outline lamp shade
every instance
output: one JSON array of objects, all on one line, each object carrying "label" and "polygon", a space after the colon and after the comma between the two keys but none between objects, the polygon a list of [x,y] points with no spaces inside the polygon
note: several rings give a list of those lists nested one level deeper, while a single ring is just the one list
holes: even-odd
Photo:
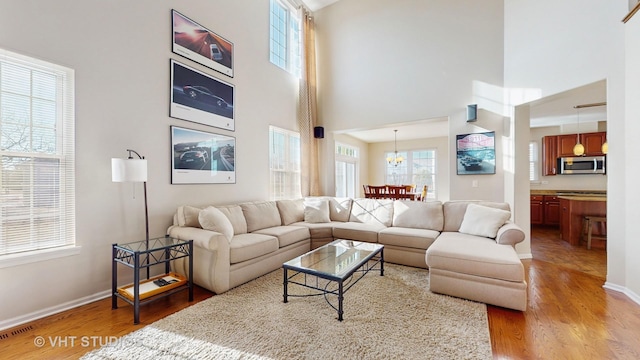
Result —
[{"label": "lamp shade", "polygon": [[147,182],[147,159],[128,159],[112,158],[112,182]]}]

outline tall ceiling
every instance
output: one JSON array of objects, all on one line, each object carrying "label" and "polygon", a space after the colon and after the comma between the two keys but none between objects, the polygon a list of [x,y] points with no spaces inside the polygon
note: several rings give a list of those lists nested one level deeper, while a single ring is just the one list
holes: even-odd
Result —
[{"label": "tall ceiling", "polygon": [[[580,122],[591,122],[606,121],[607,117],[606,106],[591,107],[578,110],[574,106],[588,104],[606,102],[606,81],[603,80],[543,98],[530,103],[530,127],[558,126],[576,123],[579,115]],[[393,141],[395,135],[399,141],[431,137],[448,136],[448,121],[447,117],[406,122],[400,122],[370,129],[352,129],[344,132],[364,142],[371,143]],[[300,0],[313,12],[335,3],[340,0]],[[393,132],[397,129],[397,135]]]},{"label": "tall ceiling", "polygon": [[311,11],[315,11],[339,1],[340,0],[302,0],[302,1]]},{"label": "tall ceiling", "polygon": [[[587,123],[607,121],[607,106],[599,106],[583,108],[578,111],[574,106],[606,102],[606,81],[602,80],[597,82],[539,99],[530,103],[530,124],[531,128],[540,127],[570,125],[576,124],[579,116],[580,123]],[[448,136],[448,117],[395,123],[371,129],[353,129],[342,132],[368,143],[394,141],[394,130],[398,129],[397,140],[401,141],[432,137]]]}]

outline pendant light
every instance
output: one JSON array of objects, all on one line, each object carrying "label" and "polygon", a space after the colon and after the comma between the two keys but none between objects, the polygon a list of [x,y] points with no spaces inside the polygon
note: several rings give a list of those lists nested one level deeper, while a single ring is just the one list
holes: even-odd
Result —
[{"label": "pendant light", "polygon": [[577,122],[578,126],[577,137],[577,141],[573,149],[573,151],[574,155],[579,156],[580,156],[584,155],[585,151],[584,147],[580,142],[580,125],[579,108],[576,107],[577,111]]},{"label": "pendant light", "polygon": [[[573,152],[576,156],[580,156],[584,155],[584,146],[580,143],[579,136],[580,126],[579,109],[583,108],[592,107],[605,106],[608,104],[605,102],[600,102],[596,103],[583,104],[574,106],[577,111],[578,123],[578,137],[576,145],[574,147]],[[605,142],[601,145],[601,150],[603,154],[608,154],[608,143],[605,137]]]},{"label": "pendant light", "polygon": [[397,146],[397,133],[398,129],[394,130],[394,143],[395,157],[390,157],[392,156],[387,157],[386,159],[389,164],[392,164],[397,167],[404,160],[403,157],[398,155]]}]

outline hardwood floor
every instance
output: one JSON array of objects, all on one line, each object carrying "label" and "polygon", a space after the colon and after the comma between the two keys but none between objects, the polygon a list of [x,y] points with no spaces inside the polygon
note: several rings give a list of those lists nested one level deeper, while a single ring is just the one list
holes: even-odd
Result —
[{"label": "hardwood floor", "polygon": [[[524,261],[529,287],[529,306],[526,312],[514,311],[488,305],[488,318],[494,359],[640,359],[640,306],[623,295],[603,288],[606,271],[606,253],[602,250],[586,250],[586,246],[574,247],[561,240],[557,229],[533,228],[532,233],[532,248],[534,259]],[[142,307],[140,325],[133,325],[133,308],[122,301],[118,310],[111,310],[110,298],[102,300],[5,331],[0,333],[1,359],[77,359],[85,353],[120,336],[141,328],[159,319],[214,295],[196,286],[194,302],[188,303],[185,291]],[[41,347],[35,345],[40,340],[44,341]]]},{"label": "hardwood floor", "polygon": [[524,261],[528,285],[529,305],[526,312],[518,312],[488,305],[488,314],[494,359],[640,359],[640,306],[622,294],[602,288],[606,274],[606,252],[602,250],[587,250],[586,245],[572,246],[561,239],[558,229],[534,227],[532,231],[532,250],[534,259]]}]

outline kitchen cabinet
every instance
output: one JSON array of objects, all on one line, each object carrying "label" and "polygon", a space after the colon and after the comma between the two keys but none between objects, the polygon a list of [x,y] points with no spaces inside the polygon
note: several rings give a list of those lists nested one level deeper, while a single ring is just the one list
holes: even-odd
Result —
[{"label": "kitchen cabinet", "polygon": [[543,201],[545,196],[539,195],[530,195],[531,219],[531,224],[539,225],[543,224],[544,220],[544,205]]},{"label": "kitchen cabinet", "polygon": [[532,225],[537,225],[558,226],[560,223],[560,201],[558,197],[554,195],[531,195],[530,198],[531,219],[530,221]]},{"label": "kitchen cabinet", "polygon": [[570,206],[571,204],[569,199],[565,198],[561,198],[560,201],[561,220],[560,225],[561,238],[567,242],[570,237],[570,227],[571,219]]},{"label": "kitchen cabinet", "polygon": [[584,133],[579,135],[575,134],[567,134],[543,137],[542,142],[542,176],[552,176],[558,174],[557,161],[558,157],[571,157],[575,156],[573,150],[578,138],[585,148],[585,156],[599,156],[604,155],[602,151],[602,145],[606,140],[606,132],[594,132],[590,133]]},{"label": "kitchen cabinet", "polygon": [[606,139],[606,132],[595,132],[593,133],[583,133],[578,136],[575,134],[558,135],[557,148],[557,157],[563,157],[567,156],[569,157],[574,156],[573,149],[579,136],[580,142],[585,148],[585,156],[592,156],[603,155],[601,148]]},{"label": "kitchen cabinet", "polygon": [[606,140],[606,132],[597,132],[593,133],[589,133],[581,134],[581,142],[585,148],[585,154],[588,156],[605,155],[602,151],[602,146]]},{"label": "kitchen cabinet", "polygon": [[577,134],[567,134],[563,135],[557,135],[557,157],[569,157],[574,156],[573,149],[577,142],[578,136]]},{"label": "kitchen cabinet", "polygon": [[560,210],[560,201],[558,197],[554,195],[544,195],[543,198],[544,207],[543,205],[544,212],[543,216],[544,220],[543,221],[544,225],[551,226],[558,226],[560,223],[560,219],[561,215]]},{"label": "kitchen cabinet", "polygon": [[557,136],[545,136],[542,140],[542,176],[556,175],[557,171],[557,144],[558,139]]},{"label": "kitchen cabinet", "polygon": [[[606,217],[606,196],[560,196],[560,207],[562,212],[561,217],[561,231],[562,239],[572,245],[579,245],[582,231],[583,231],[583,219],[585,215],[597,216],[602,217]],[[601,244],[596,246],[602,246]]]}]

